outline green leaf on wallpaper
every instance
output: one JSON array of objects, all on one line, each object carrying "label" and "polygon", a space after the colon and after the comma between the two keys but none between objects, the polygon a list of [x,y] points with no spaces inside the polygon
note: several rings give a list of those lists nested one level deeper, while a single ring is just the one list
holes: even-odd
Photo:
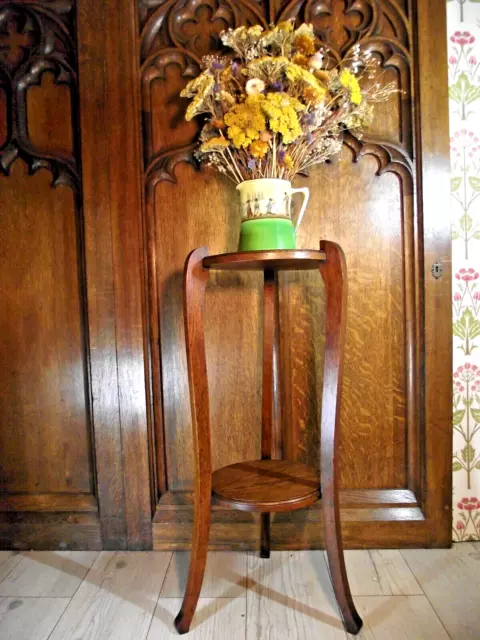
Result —
[{"label": "green leaf on wallpaper", "polygon": [[453,426],[457,426],[460,425],[463,419],[465,414],[465,410],[458,410],[453,413]]},{"label": "green leaf on wallpaper", "polygon": [[[467,338],[470,341],[480,336],[480,321],[473,314],[471,308],[467,307],[463,312],[460,320],[454,322],[452,327],[453,331],[453,335],[463,340]],[[476,345],[470,345],[470,352],[474,347]]]},{"label": "green leaf on wallpaper", "polygon": [[460,186],[462,181],[462,177],[453,177],[455,178],[451,178],[451,191],[452,193],[456,191]]},{"label": "green leaf on wallpaper", "polygon": [[480,423],[480,409],[471,409],[471,413],[472,417],[476,423]]},{"label": "green leaf on wallpaper", "polygon": [[480,470],[480,461],[478,461],[475,465],[475,469]]},{"label": "green leaf on wallpaper", "polygon": [[480,177],[470,176],[468,180],[471,187],[476,191],[480,191]]},{"label": "green leaf on wallpaper", "polygon": [[451,236],[453,241],[459,239],[460,236],[456,230],[452,230]]},{"label": "green leaf on wallpaper", "polygon": [[452,468],[453,472],[460,471],[464,468],[460,462],[454,462],[452,466]]},{"label": "green leaf on wallpaper", "polygon": [[468,444],[462,449],[461,453],[463,461],[468,464],[474,461],[475,457],[475,450],[471,444]]},{"label": "green leaf on wallpaper", "polygon": [[468,214],[464,214],[460,219],[459,221],[460,227],[463,231],[470,231],[470,230],[472,226],[472,219]]},{"label": "green leaf on wallpaper", "polygon": [[474,233],[473,238],[477,240],[479,240],[480,238],[480,231],[478,231]]},{"label": "green leaf on wallpaper", "polygon": [[465,71],[459,75],[457,82],[449,87],[449,94],[451,99],[460,104],[469,104],[480,98],[480,88],[471,84]]}]

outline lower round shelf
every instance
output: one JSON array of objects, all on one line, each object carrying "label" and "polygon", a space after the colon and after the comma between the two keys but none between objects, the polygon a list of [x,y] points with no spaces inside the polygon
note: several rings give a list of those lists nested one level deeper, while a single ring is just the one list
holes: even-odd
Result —
[{"label": "lower round shelf", "polygon": [[320,497],[320,483],[318,475],[315,469],[301,463],[283,460],[255,460],[230,465],[217,470],[213,473],[212,482],[212,495],[215,504],[243,511],[269,512],[288,511],[308,507],[317,501]]}]

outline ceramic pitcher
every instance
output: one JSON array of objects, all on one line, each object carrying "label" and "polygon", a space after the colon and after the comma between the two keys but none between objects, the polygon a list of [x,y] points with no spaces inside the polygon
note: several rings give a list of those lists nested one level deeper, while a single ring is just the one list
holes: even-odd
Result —
[{"label": "ceramic pitcher", "polygon": [[[252,251],[296,248],[296,231],[301,221],[309,199],[309,188],[293,188],[288,180],[267,178],[245,181],[236,186],[240,195],[242,216],[239,251]],[[296,221],[294,224],[291,217],[291,198],[294,193],[302,193],[303,201]]]}]

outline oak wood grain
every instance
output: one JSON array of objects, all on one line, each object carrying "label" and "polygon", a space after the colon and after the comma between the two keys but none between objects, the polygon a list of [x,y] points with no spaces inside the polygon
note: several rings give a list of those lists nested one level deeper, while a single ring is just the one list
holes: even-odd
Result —
[{"label": "oak wood grain", "polygon": [[[418,128],[422,153],[417,157],[422,177],[418,196],[422,211],[424,261],[418,263],[417,277],[423,279],[425,286],[422,297],[425,307],[425,324],[424,351],[421,355],[425,368],[425,429],[424,442],[418,454],[426,471],[419,484],[423,494],[424,509],[429,523],[428,546],[449,547],[452,541],[451,513],[452,505],[452,476],[451,472],[453,439],[452,420],[452,367],[444,364],[452,361],[451,296],[451,253],[449,195],[448,177],[449,167],[447,53],[445,48],[437,48],[433,45],[431,33],[435,33],[438,40],[446,40],[446,12],[436,10],[434,0],[423,0],[416,9],[419,28],[418,35],[418,47],[420,78],[426,79],[419,90]],[[440,279],[435,279],[430,272],[434,261],[440,261],[445,272]],[[433,84],[431,75],[434,69],[439,80]]]},{"label": "oak wood grain", "polygon": [[218,504],[241,510],[252,511],[284,511],[309,506],[318,500],[320,494],[319,479],[315,470],[300,463],[264,459],[260,461],[247,461],[224,467],[214,472],[212,479],[212,497]]},{"label": "oak wood grain", "polygon": [[95,444],[97,452],[97,476],[104,542],[104,548],[123,548],[142,549],[151,547],[151,515],[144,345],[145,328],[142,297],[144,285],[140,179],[141,166],[137,70],[137,30],[135,6],[127,0],[110,0],[101,4],[80,0],[77,4],[77,36],[80,43],[79,72],[82,79],[79,103],[82,138],[83,204],[85,222],[87,279],[93,285],[88,288],[89,325],[91,356],[91,381],[94,404]]},{"label": "oak wood grain", "polygon": [[18,550],[50,550],[54,549],[67,550],[100,550],[102,546],[102,539],[100,521],[98,515],[93,513],[62,512],[56,513],[40,511],[28,511],[26,512],[5,512],[0,515],[0,547]]},{"label": "oak wood grain", "polygon": [[273,251],[264,251],[238,252],[227,254],[214,255],[207,257],[204,261],[204,267],[219,270],[245,270],[250,271],[270,269],[271,270],[310,270],[316,268],[320,262],[325,260],[325,255],[323,251],[305,250],[277,250]]},{"label": "oak wood grain", "polygon": [[27,167],[21,159],[12,166],[9,178],[0,173],[0,208],[2,212],[2,239],[0,255],[0,293],[2,301],[0,312],[0,330],[3,345],[0,351],[0,416],[0,486],[6,494],[68,493],[72,496],[93,492],[93,464],[91,447],[86,372],[86,346],[84,340],[81,273],[77,266],[82,257],[74,195],[67,187],[51,188],[52,175],[44,169],[29,177]]},{"label": "oak wood grain", "polygon": [[195,464],[194,517],[191,553],[188,576],[182,606],[175,620],[175,626],[180,634],[187,633],[190,627],[200,593],[205,571],[211,513],[212,473],[210,418],[204,323],[205,311],[205,291],[209,276],[208,270],[203,267],[203,260],[208,254],[207,247],[202,247],[191,252],[186,261],[184,275],[184,309],[191,410],[192,420]]}]

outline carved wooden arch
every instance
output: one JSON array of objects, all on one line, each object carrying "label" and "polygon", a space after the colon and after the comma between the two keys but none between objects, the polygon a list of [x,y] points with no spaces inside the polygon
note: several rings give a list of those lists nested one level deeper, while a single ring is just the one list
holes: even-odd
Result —
[{"label": "carved wooden arch", "polygon": [[[392,173],[399,179],[402,213],[402,236],[405,258],[404,268],[410,283],[416,280],[409,275],[415,270],[415,249],[418,230],[416,226],[414,191],[416,177],[415,156],[415,119],[411,97],[414,84],[411,52],[412,34],[411,16],[402,0],[335,0],[337,6],[343,5],[345,17],[357,17],[351,33],[346,39],[335,42],[330,41],[324,24],[313,18],[323,15],[327,18],[333,5],[329,0],[250,2],[211,2],[175,0],[143,0],[140,4],[141,34],[141,82],[143,103],[145,218],[148,246],[147,255],[149,290],[149,313],[155,422],[162,425],[162,377],[159,345],[161,341],[160,330],[161,303],[157,295],[155,221],[162,213],[155,204],[155,189],[161,182],[178,183],[176,169],[184,163],[198,167],[194,158],[195,136],[177,143],[172,132],[171,142],[157,144],[153,138],[152,107],[152,87],[155,82],[165,82],[167,65],[176,65],[179,91],[188,81],[199,64],[200,52],[192,43],[171,34],[173,28],[180,28],[171,16],[178,15],[180,20],[187,20],[187,8],[207,6],[211,18],[216,15],[232,16],[232,27],[252,24],[252,16],[257,16],[256,22],[265,25],[272,21],[296,18],[298,22],[312,21],[318,38],[330,48],[332,57],[338,62],[358,43],[370,49],[385,70],[393,71],[400,90],[398,135],[394,140],[367,135],[361,140],[347,133],[343,142],[352,152],[352,160],[356,162],[367,156],[374,157],[377,164],[376,175]],[[405,290],[405,317],[408,345],[420,344],[421,338],[416,328],[415,303],[422,284],[420,276],[417,283]],[[407,385],[406,393],[409,415],[415,414],[420,402],[415,388]],[[412,350],[406,354],[409,370],[417,368],[418,354]],[[164,461],[158,456],[159,491],[163,492],[166,486],[162,479]],[[178,116],[183,114],[188,102],[177,98]],[[234,19],[233,5],[242,7],[241,20]],[[159,440],[163,438],[160,427]]]},{"label": "carved wooden arch", "polygon": [[[7,137],[0,150],[0,169],[5,175],[9,175],[11,166],[18,157],[27,164],[30,174],[44,167],[52,173],[52,186],[66,185],[72,189],[77,200],[80,200],[80,171],[75,152],[71,155],[52,154],[38,149],[31,142],[28,131],[27,112],[27,93],[30,87],[41,84],[44,73],[52,73],[56,85],[67,85],[71,93],[72,117],[72,127],[76,117],[75,108],[77,92],[77,81],[72,16],[73,0],[55,0],[43,6],[12,2],[0,9],[0,31],[6,39],[7,45],[4,49],[7,53],[0,57],[0,76],[3,80],[0,85],[7,97]],[[13,24],[19,34],[26,32],[32,37],[29,45],[22,48],[22,56],[17,60],[9,61],[9,30]]]},{"label": "carved wooden arch", "polygon": [[[243,0],[165,0],[145,0],[140,3],[140,16],[145,18],[141,33],[141,49],[142,69],[141,73],[143,112],[145,179],[151,185],[154,174],[158,172],[155,183],[163,179],[174,180],[171,170],[181,159],[193,163],[194,137],[190,144],[172,145],[157,149],[153,148],[150,104],[152,83],[165,78],[165,68],[170,64],[178,64],[186,83],[195,73],[201,53],[195,49],[194,41],[180,38],[178,32],[183,24],[194,21],[197,14],[202,8],[210,9],[211,23],[221,17],[229,27],[252,24],[252,17],[263,26],[270,20],[281,20],[294,18],[313,22],[317,37],[330,48],[330,53],[337,61],[349,54],[352,46],[358,42],[379,58],[384,69],[393,68],[397,71],[399,89],[404,97],[401,101],[400,134],[401,148],[409,158],[413,158],[413,120],[411,100],[411,56],[410,52],[411,28],[406,14],[395,0],[388,0],[380,4],[379,0],[343,0],[343,11],[345,18],[354,15],[362,19],[352,32],[356,34],[355,38],[350,38],[344,43],[324,40],[329,31],[315,25],[314,17],[319,15],[332,16],[333,6],[332,0],[310,0],[303,2],[292,0],[277,7],[274,0],[269,3]],[[380,153],[384,142],[377,139],[368,154],[375,155],[375,149]],[[385,24],[390,25],[393,34],[385,36],[381,33]],[[178,97],[179,111],[185,108],[187,103]],[[358,139],[356,146],[365,144]],[[244,13],[237,11],[240,6]]]}]

